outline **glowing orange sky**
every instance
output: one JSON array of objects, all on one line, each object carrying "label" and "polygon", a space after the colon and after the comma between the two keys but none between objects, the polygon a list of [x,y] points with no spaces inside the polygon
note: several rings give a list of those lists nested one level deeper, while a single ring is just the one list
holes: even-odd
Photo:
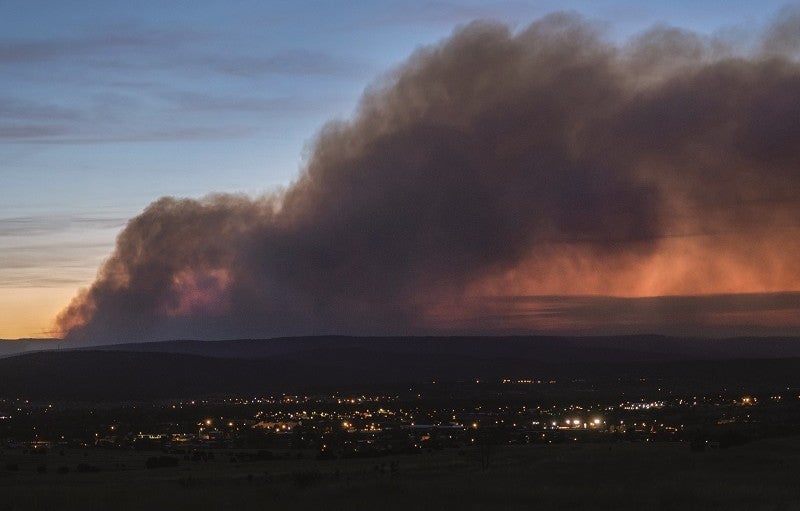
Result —
[{"label": "glowing orange sky", "polygon": [[49,338],[57,336],[52,330],[54,317],[75,294],[75,288],[70,286],[65,288],[46,287],[0,288],[0,339],[33,338]]}]

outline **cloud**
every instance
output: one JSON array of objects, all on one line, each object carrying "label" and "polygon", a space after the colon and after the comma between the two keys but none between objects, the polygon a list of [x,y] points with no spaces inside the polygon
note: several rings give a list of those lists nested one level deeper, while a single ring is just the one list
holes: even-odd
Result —
[{"label": "cloud", "polygon": [[[81,293],[58,318],[58,329],[77,342],[102,342],[179,337],[209,338],[321,333],[398,334],[475,329],[475,319],[486,315],[475,304],[488,297],[545,295],[634,297],[800,291],[799,239],[796,235],[800,198],[800,65],[789,54],[721,54],[711,41],[657,29],[618,47],[604,38],[598,27],[574,15],[555,13],[516,33],[500,24],[477,22],[460,29],[440,45],[420,50],[403,65],[368,88],[352,121],[328,123],[319,134],[303,172],[289,188],[257,199],[216,194],[201,200],[160,199],[127,224],[93,286]],[[586,313],[572,306],[524,313],[514,327],[536,331],[575,321],[600,327],[625,318]],[[691,325],[718,321],[712,310],[670,318]]]},{"label": "cloud", "polygon": [[534,323],[539,333],[585,335],[660,333],[666,335],[723,337],[749,335],[795,335],[800,328],[800,292],[754,293],[687,296],[630,297],[592,296],[512,296],[480,298],[471,303],[454,325],[457,331],[467,331],[471,333],[529,333]]},{"label": "cloud", "polygon": [[7,127],[0,126],[0,139],[7,139],[18,143],[35,144],[70,145],[152,142],[161,142],[166,143],[180,141],[213,141],[251,137],[259,130],[255,127],[236,125],[226,126],[182,126],[170,127],[162,129],[120,130],[116,133],[111,129],[106,133],[90,133],[83,135],[79,133],[72,133],[65,129],[49,126],[33,126]]},{"label": "cloud", "polygon": [[389,4],[388,8],[379,14],[370,16],[362,22],[372,26],[406,24],[418,26],[424,24],[440,24],[448,26],[469,22],[476,19],[494,19],[500,12],[504,20],[532,19],[531,17],[542,12],[543,5],[532,5],[531,3],[514,1],[484,2],[480,5],[465,5],[452,2],[437,0],[415,2],[412,6],[405,2],[396,2]]},{"label": "cloud", "polygon": [[36,102],[13,98],[4,98],[0,97],[0,119],[42,120],[73,120],[82,118],[81,112],[77,110],[50,104],[41,104]]},{"label": "cloud", "polygon": [[[253,54],[250,48],[241,48],[231,53],[223,54],[215,53],[213,42],[221,36],[178,28],[158,29],[135,25],[123,25],[102,30],[89,30],[81,37],[56,37],[38,40],[14,39],[0,39],[0,66],[21,66],[62,61],[75,63],[86,69],[108,71],[135,71],[140,74],[144,71],[196,71],[207,77],[210,71],[221,74],[248,78],[276,74],[290,75],[348,77],[365,73],[369,69],[365,63],[348,60],[326,52],[306,49],[301,47],[266,53]],[[65,79],[82,78],[66,74]]]},{"label": "cloud", "polygon": [[51,235],[61,232],[76,226],[83,228],[98,229],[119,228],[125,225],[125,220],[120,218],[80,216],[67,217],[58,215],[31,215],[29,216],[21,216],[0,218],[0,238],[12,236],[28,239],[32,236]]},{"label": "cloud", "polygon": [[785,6],[778,14],[773,21],[771,26],[762,39],[762,51],[768,55],[787,55],[800,56],[800,6]]},{"label": "cloud", "polygon": [[160,52],[165,46],[176,47],[207,38],[207,36],[193,31],[179,29],[163,30],[131,25],[123,25],[115,27],[110,27],[101,31],[88,31],[81,37],[56,37],[44,39],[16,39],[10,38],[0,39],[0,65],[21,65],[61,59],[98,55],[117,54],[121,51],[152,50]]},{"label": "cloud", "polygon": [[205,69],[209,68],[221,73],[246,77],[250,77],[268,74],[307,75],[349,76],[364,73],[364,63],[352,62],[327,53],[297,48],[262,56],[252,56],[212,55],[199,59],[197,63]]},{"label": "cloud", "polygon": [[[12,92],[0,98],[0,140],[17,143],[61,145],[130,142],[220,140],[248,138],[265,129],[263,121],[256,127],[241,122],[242,113],[322,111],[323,94],[315,92],[313,98],[295,89],[281,92],[281,97],[269,97],[277,82],[292,76],[326,80],[349,80],[368,72],[368,66],[322,51],[314,51],[300,47],[291,49],[263,49],[270,36],[260,36],[251,42],[247,34],[226,31],[224,26],[203,31],[189,30],[178,25],[163,25],[159,28],[133,23],[98,27],[84,27],[80,35],[31,38],[0,37],[0,68],[5,69]],[[196,93],[173,91],[174,84],[200,87]],[[222,112],[237,113],[239,119],[225,119],[213,114]],[[231,92],[245,84],[244,92]],[[230,51],[220,53],[221,46]]]},{"label": "cloud", "polygon": [[[88,216],[31,215],[0,218],[0,288],[61,287],[84,285],[95,276],[97,264],[105,258],[109,249],[109,243],[96,240],[101,232],[105,238],[107,233],[117,231],[125,225],[125,220],[109,216]],[[72,236],[72,232],[80,232],[82,240],[78,242],[64,240]]]},{"label": "cloud", "polygon": [[234,97],[184,91],[165,91],[158,94],[158,96],[168,102],[175,110],[195,112],[199,111],[220,112],[231,112],[239,114],[248,113],[259,115],[274,113],[296,113],[314,111],[318,111],[331,101],[331,98],[306,98],[294,96],[270,97],[244,96]]},{"label": "cloud", "polygon": [[55,137],[63,134],[66,130],[62,126],[45,125],[28,125],[17,124],[13,125],[0,125],[0,139],[12,140],[12,141],[47,138]]}]

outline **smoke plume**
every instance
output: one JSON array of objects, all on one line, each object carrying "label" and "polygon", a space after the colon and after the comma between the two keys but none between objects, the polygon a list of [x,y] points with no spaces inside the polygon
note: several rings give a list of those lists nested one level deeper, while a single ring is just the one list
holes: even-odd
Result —
[{"label": "smoke plume", "polygon": [[[780,292],[800,289],[800,73],[796,57],[797,33],[781,22],[761,36],[758,48],[737,49],[720,41],[670,28],[656,28],[621,45],[610,42],[597,27],[576,16],[555,13],[516,33],[498,24],[476,22],[459,30],[439,45],[423,49],[367,90],[352,120],[330,123],[320,131],[305,169],[289,188],[260,198],[216,194],[200,200],[161,198],[128,224],[92,286],[79,294],[57,319],[58,328],[74,341],[105,342],[183,337],[216,338],[325,333],[404,334],[472,329],[492,298],[491,314],[497,315],[497,297],[549,295],[598,295],[622,297]],[[550,323],[530,313],[521,326],[534,331]]]}]

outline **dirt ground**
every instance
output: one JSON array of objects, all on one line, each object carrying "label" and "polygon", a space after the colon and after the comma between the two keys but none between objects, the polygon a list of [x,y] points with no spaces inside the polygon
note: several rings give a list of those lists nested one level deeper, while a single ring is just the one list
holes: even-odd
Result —
[{"label": "dirt ground", "polygon": [[146,459],[163,453],[91,449],[33,454],[6,448],[0,456],[0,511],[39,509],[87,510],[172,509],[290,509],[471,510],[495,509],[689,510],[800,510],[800,438],[761,441],[731,448],[694,452],[684,443],[632,443],[499,446],[482,455],[480,449],[446,450],[380,458],[317,461],[310,453],[266,461],[245,461],[240,451],[216,451],[213,461],[180,460],[178,466],[146,469]]}]

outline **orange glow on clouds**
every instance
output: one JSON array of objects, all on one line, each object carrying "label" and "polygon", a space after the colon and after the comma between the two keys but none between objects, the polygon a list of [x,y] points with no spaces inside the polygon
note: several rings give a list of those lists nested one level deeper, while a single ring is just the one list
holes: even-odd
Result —
[{"label": "orange glow on clouds", "polygon": [[[767,231],[763,232],[665,238],[649,251],[606,255],[598,254],[589,247],[574,243],[549,245],[513,268],[478,280],[467,289],[464,300],[431,305],[425,322],[427,326],[442,325],[453,330],[565,333],[630,333],[635,332],[688,334],[735,335],[737,327],[743,333],[760,331],[784,335],[800,329],[800,300],[795,292],[800,291],[800,271],[794,255],[800,252],[800,245],[794,229]],[[790,293],[787,300],[771,299],[772,294]],[[749,303],[758,296],[763,296],[763,303]]]},{"label": "orange glow on clouds", "polygon": [[170,316],[180,316],[197,313],[210,314],[221,314],[228,311],[230,306],[230,301],[227,291],[231,281],[231,276],[225,268],[200,271],[188,269],[178,273],[173,277],[172,288],[173,293],[169,302],[164,305],[165,313]]},{"label": "orange glow on clouds", "polygon": [[746,234],[665,238],[653,250],[643,253],[615,254],[609,258],[593,254],[590,249],[574,244],[552,245],[543,249],[511,270],[481,280],[471,288],[468,294],[473,296],[564,295],[594,295],[628,297],[648,297],[670,295],[695,295],[781,292],[800,290],[800,268],[796,263],[795,254],[800,253],[800,241],[790,231],[769,236],[752,233]]}]

